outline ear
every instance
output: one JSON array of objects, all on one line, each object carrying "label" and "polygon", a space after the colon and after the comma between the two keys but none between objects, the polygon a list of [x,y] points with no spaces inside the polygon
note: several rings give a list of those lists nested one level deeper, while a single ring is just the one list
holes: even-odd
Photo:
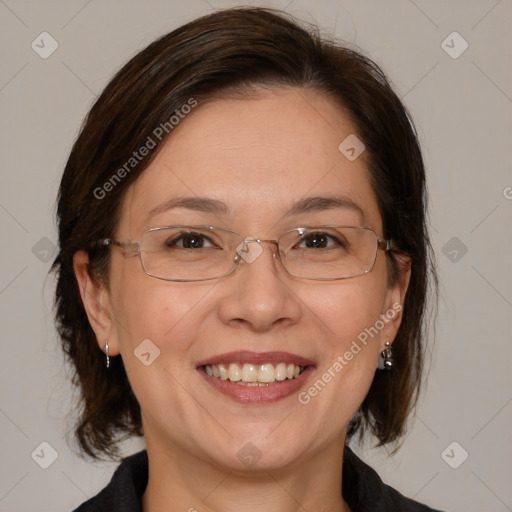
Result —
[{"label": "ear", "polygon": [[411,274],[411,258],[405,255],[397,254],[395,259],[398,269],[398,278],[395,284],[388,288],[384,305],[384,309],[382,313],[388,320],[382,332],[382,350],[389,336],[391,344],[395,338],[402,320],[404,303],[407,290],[409,285]]},{"label": "ear", "polygon": [[97,342],[102,352],[108,342],[109,351],[109,355],[114,356],[119,354],[119,346],[117,336],[117,332],[111,305],[110,296],[107,288],[95,283],[91,278],[89,274],[89,255],[84,251],[77,251],[73,257],[73,265],[75,274],[78,284],[82,301],[88,317],[89,322],[96,335]]}]

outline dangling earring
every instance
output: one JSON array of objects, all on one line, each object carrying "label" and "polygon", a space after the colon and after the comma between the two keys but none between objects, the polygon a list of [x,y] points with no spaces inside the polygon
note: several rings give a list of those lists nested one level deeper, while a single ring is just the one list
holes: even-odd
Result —
[{"label": "dangling earring", "polygon": [[110,367],[110,363],[109,352],[108,341],[105,345],[104,349],[106,357],[106,368],[108,368]]},{"label": "dangling earring", "polygon": [[388,339],[385,343],[386,347],[380,354],[378,365],[378,370],[391,370],[393,366],[393,355],[391,343],[389,341],[389,333],[388,335]]}]

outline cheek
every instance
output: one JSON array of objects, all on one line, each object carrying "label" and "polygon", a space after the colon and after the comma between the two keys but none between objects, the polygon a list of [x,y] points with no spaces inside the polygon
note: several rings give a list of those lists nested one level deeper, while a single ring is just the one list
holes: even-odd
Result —
[{"label": "cheek", "polygon": [[[349,280],[331,283],[318,289],[315,294],[310,294],[307,303],[314,315],[326,326],[327,338],[331,340],[330,347],[337,352],[347,350],[352,342],[357,340],[365,342],[365,333],[372,332],[371,338],[380,337],[380,332],[383,327],[379,317],[382,314],[386,296],[385,273],[375,272],[376,267],[371,273]],[[379,337],[375,334],[375,328],[379,332]]]},{"label": "cheek", "polygon": [[[200,304],[203,297],[207,295],[214,284],[172,283],[150,277],[143,273],[141,269],[132,269],[130,275],[121,275],[117,281],[114,294],[116,298],[114,310],[118,321],[117,330],[120,344],[121,352],[127,354],[135,349],[144,340],[149,339],[159,347],[162,356],[169,354],[173,360],[186,349],[189,342],[183,331],[187,332],[201,324],[197,316],[201,310]],[[195,322],[190,324],[191,317]]]},{"label": "cheek", "polygon": [[[381,339],[386,333],[386,324],[381,317],[385,296],[385,275],[381,276],[376,272],[374,276],[370,274],[325,287],[316,295],[310,296],[307,303],[312,314],[312,318],[323,331],[322,364],[318,369],[318,375],[307,392],[310,397],[323,394],[318,406],[339,412],[329,417],[348,420],[356,411],[366,395],[374,376],[381,344]],[[304,402],[309,399],[305,395]]]},{"label": "cheek", "polygon": [[203,321],[201,317],[204,313],[201,307],[202,300],[210,291],[213,285],[209,284],[196,285],[165,282],[145,275],[137,276],[132,274],[129,279],[122,279],[116,289],[115,313],[118,320],[117,331],[122,359],[132,388],[146,417],[156,418],[164,411],[173,411],[172,415],[166,417],[164,423],[172,422],[175,439],[186,438],[186,423],[182,420],[188,416],[191,405],[190,395],[185,389],[193,369],[189,363],[187,355],[194,340],[194,335]]}]

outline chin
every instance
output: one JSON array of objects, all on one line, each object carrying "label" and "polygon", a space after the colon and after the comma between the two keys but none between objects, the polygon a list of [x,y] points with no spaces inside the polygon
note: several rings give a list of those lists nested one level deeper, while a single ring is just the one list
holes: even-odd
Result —
[{"label": "chin", "polygon": [[281,470],[295,463],[304,455],[306,443],[295,432],[293,436],[287,435],[285,431],[282,436],[274,436],[270,439],[266,434],[240,436],[230,441],[222,450],[222,454],[212,454],[214,458],[218,458],[217,463],[224,466],[231,471],[246,473],[250,472],[254,473]]}]

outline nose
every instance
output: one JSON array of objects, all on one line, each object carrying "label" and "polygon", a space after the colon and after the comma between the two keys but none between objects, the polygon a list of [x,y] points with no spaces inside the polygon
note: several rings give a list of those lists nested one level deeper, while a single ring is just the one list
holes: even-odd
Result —
[{"label": "nose", "polygon": [[272,240],[265,240],[245,239],[245,245],[239,248],[240,262],[236,271],[232,274],[225,277],[223,284],[225,291],[219,310],[219,314],[223,323],[231,325],[243,325],[255,332],[262,332],[297,323],[300,317],[301,305],[299,300],[292,290],[289,276],[281,266],[276,243]]}]

